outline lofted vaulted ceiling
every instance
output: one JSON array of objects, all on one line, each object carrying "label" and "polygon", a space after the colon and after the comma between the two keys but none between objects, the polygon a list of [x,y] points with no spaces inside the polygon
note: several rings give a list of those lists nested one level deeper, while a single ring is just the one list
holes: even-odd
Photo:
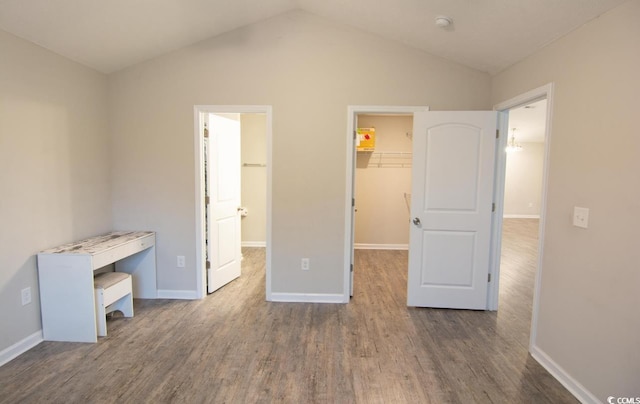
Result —
[{"label": "lofted vaulted ceiling", "polygon": [[[207,38],[292,10],[303,10],[414,47],[490,74],[494,74],[526,57],[545,45],[627,0],[130,0],[0,0],[0,29],[40,45],[52,51],[105,73],[113,72]],[[454,20],[453,25],[446,29],[436,27],[433,20],[442,14]]]}]

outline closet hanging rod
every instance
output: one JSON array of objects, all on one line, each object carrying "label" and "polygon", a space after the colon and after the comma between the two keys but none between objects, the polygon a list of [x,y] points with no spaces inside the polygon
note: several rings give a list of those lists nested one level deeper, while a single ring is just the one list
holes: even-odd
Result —
[{"label": "closet hanging rod", "polygon": [[412,152],[386,151],[379,151],[377,152],[372,152],[368,161],[367,167],[388,168],[410,168],[412,163]]},{"label": "closet hanging rod", "polygon": [[245,167],[266,167],[266,164],[262,163],[243,163],[242,166]]},{"label": "closet hanging rod", "polygon": [[405,191],[404,196],[404,198],[408,212],[411,213],[411,193],[406,193]]},{"label": "closet hanging rod", "polygon": [[411,158],[412,156],[412,152],[389,151],[388,151],[375,151],[370,153],[373,156],[383,156],[399,158]]}]

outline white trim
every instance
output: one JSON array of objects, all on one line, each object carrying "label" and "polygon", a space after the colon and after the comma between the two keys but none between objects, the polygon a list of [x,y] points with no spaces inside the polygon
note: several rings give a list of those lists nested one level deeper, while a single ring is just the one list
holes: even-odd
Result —
[{"label": "white trim", "polygon": [[406,244],[376,244],[358,243],[354,243],[354,249],[375,250],[408,250],[410,245]]},{"label": "white trim", "polygon": [[[503,111],[514,108],[518,107],[537,101],[544,99],[549,99],[549,95],[553,93],[554,83],[549,83],[542,86],[531,90],[507,100],[499,103],[494,106],[494,110],[499,111]],[[547,108],[547,112],[550,110]]]},{"label": "white trim", "polygon": [[343,290],[345,302],[348,302],[352,291],[351,278],[351,274],[352,254],[354,246],[353,233],[353,214],[352,199],[355,197],[354,192],[354,167],[355,151],[353,139],[357,114],[364,114],[368,113],[377,114],[412,114],[416,112],[429,111],[429,106],[381,106],[349,105],[347,108],[348,117],[346,139],[346,169],[345,210],[344,245],[344,267]]},{"label": "white trim", "polygon": [[[547,207],[547,196],[551,138],[552,130],[554,95],[554,84],[550,83],[493,106],[495,110],[504,111],[523,105],[530,102],[545,98],[547,99],[546,123],[544,146],[542,189],[539,228],[537,264],[532,307],[532,316],[530,334],[529,350],[533,351],[536,343],[538,324],[538,315],[540,303],[540,287],[543,268],[542,268],[546,213]],[[499,288],[499,259],[491,269],[494,281],[490,283],[490,289],[489,310],[497,310],[498,306]],[[496,197],[497,213],[502,213],[504,199],[504,185]],[[505,163],[501,167],[504,176]],[[506,142],[506,137],[500,141]],[[498,258],[500,252],[498,249]]]},{"label": "white trim", "polygon": [[264,113],[266,117],[266,143],[267,147],[266,166],[267,173],[266,242],[266,300],[269,301],[271,297],[271,265],[272,255],[271,246],[272,222],[272,105],[194,105],[194,131],[195,181],[196,221],[195,225],[196,237],[196,282],[196,288],[197,298],[201,299],[206,296],[206,280],[205,257],[204,251],[205,247],[205,241],[203,235],[204,229],[202,225],[204,221],[204,189],[203,152],[203,141],[200,128],[201,116],[205,113]]},{"label": "white trim", "polygon": [[[507,140],[507,136],[500,136],[496,144],[494,174],[494,199],[495,208],[493,214],[491,228],[491,240],[489,269],[493,282],[490,282],[487,289],[486,309],[494,311],[498,310],[499,276],[499,272],[501,256],[502,229],[503,225],[504,193],[504,188],[506,176],[506,154],[504,151]],[[508,112],[502,111],[498,111],[498,129],[499,133],[508,133]]]},{"label": "white trim", "polygon": [[201,298],[196,290],[157,290],[157,299],[169,299],[190,300],[196,300]]},{"label": "white trim", "polygon": [[242,241],[241,246],[242,247],[266,247],[266,241]]},{"label": "white trim", "polygon": [[305,293],[301,294],[293,293],[282,293],[272,292],[270,301],[275,302],[320,303],[348,303],[350,297],[346,297],[342,294],[323,294]]},{"label": "white trim", "polygon": [[0,366],[2,366],[44,341],[43,336],[42,330],[39,330],[5,349],[0,352]]},{"label": "white trim", "polygon": [[201,135],[202,127],[202,116],[205,111],[200,109],[198,106],[194,106],[194,150],[195,172],[195,197],[196,207],[195,211],[196,249],[195,253],[196,271],[196,292],[201,300],[206,294],[205,287],[206,289],[206,272],[199,268],[205,260],[205,241],[203,235],[204,229],[203,224],[205,219],[204,207],[202,201],[205,194],[204,185],[204,171],[203,156],[204,142]]},{"label": "white trim", "polygon": [[531,356],[555,378],[572,394],[583,404],[599,404],[602,402],[581,384],[572,377],[560,366],[554,361],[542,350],[538,346],[533,346],[530,350]]},{"label": "white trim", "polygon": [[536,215],[518,214],[503,214],[503,218],[507,219],[538,219],[540,218],[540,214]]}]

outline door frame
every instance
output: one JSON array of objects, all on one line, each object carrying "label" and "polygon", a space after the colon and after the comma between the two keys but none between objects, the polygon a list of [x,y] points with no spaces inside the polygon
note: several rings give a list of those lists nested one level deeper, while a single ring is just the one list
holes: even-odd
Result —
[{"label": "door frame", "polygon": [[363,105],[348,105],[347,110],[346,163],[345,222],[344,271],[343,286],[343,302],[349,302],[353,289],[351,270],[354,246],[354,239],[355,229],[354,222],[355,218],[353,202],[355,198],[355,167],[356,151],[354,138],[356,129],[355,125],[357,121],[356,116],[360,114],[403,114],[412,115],[416,112],[420,112],[429,111],[429,106],[385,106]]},{"label": "door frame", "polygon": [[272,106],[268,105],[194,105],[194,149],[195,171],[195,213],[196,259],[196,295],[199,300],[207,296],[206,284],[205,239],[205,229],[204,222],[205,218],[204,189],[204,142],[201,134],[202,116],[209,113],[236,113],[241,114],[258,113],[266,115],[266,146],[267,150],[266,161],[267,178],[266,191],[267,195],[266,240],[266,300],[271,300],[271,262],[272,208]]},{"label": "door frame", "polygon": [[[544,144],[543,169],[538,244],[538,252],[533,296],[529,348],[530,352],[535,345],[538,323],[538,317],[540,294],[540,285],[542,273],[542,265],[545,230],[549,168],[549,162],[551,150],[550,144],[552,129],[554,94],[554,83],[549,83],[494,105],[494,110],[505,113],[512,109],[546,98],[547,102]],[[504,200],[504,191],[506,167],[506,153],[499,153],[496,162],[496,187],[495,192],[496,212],[492,235],[495,242],[492,247],[491,277],[496,281],[489,284],[488,310],[498,310],[499,288],[500,262],[502,231],[502,219]],[[507,143],[508,135],[499,137],[498,147],[503,150]],[[501,133],[507,134],[507,122],[499,122]]]}]

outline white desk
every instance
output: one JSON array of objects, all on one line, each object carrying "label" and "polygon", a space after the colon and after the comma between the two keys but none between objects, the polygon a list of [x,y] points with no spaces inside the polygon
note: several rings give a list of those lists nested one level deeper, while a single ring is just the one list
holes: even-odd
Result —
[{"label": "white desk", "polygon": [[134,298],[157,298],[156,271],[155,232],[139,231],[136,232],[114,232],[43,251],[37,254],[41,310],[42,314],[43,334],[45,340],[60,341],[97,342],[97,336],[94,295],[93,271],[115,262],[115,270],[132,274]]}]

